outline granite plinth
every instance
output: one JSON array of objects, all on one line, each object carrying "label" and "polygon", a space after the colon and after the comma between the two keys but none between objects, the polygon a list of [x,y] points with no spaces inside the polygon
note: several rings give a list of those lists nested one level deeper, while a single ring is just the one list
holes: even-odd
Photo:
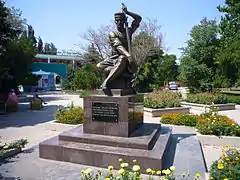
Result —
[{"label": "granite plinth", "polygon": [[136,95],[116,96],[94,95],[84,98],[84,122],[83,129],[84,133],[96,134],[105,135],[125,137],[129,137],[132,132],[142,125],[143,121],[144,106],[143,103],[143,94],[134,94]]},{"label": "granite plinth", "polygon": [[154,130],[152,126],[143,126],[136,130],[131,136],[131,138],[125,138],[112,136],[108,136],[92,134],[84,134],[83,132],[83,128],[84,127],[80,126],[69,131],[65,132],[59,135],[59,140],[75,142],[81,143],[92,144],[118,147],[129,148],[140,149],[151,150],[155,142],[159,135],[161,124],[154,126]]},{"label": "granite plinth", "polygon": [[[154,124],[143,124],[138,131],[134,132],[130,137],[115,137],[118,143],[110,143],[115,139],[109,140],[109,136],[98,136],[102,138],[99,144],[99,138],[96,142],[91,141],[93,137],[92,137],[88,134],[83,134],[87,140],[82,142],[78,141],[79,135],[75,138],[73,134],[81,131],[79,126],[79,129],[74,129],[55,137],[44,141],[39,144],[39,154],[40,158],[69,162],[105,168],[112,164],[115,168],[119,168],[119,163],[118,159],[122,158],[131,165],[132,160],[137,159],[138,163],[141,167],[143,173],[145,173],[146,168],[150,168],[160,170],[163,168],[165,158],[167,149],[170,143],[171,137],[171,129],[161,129],[157,134],[153,136],[155,130],[160,128]],[[141,142],[143,144],[150,141],[148,139],[152,139],[150,150],[145,147],[136,146],[137,142]],[[108,142],[108,144],[104,144],[103,142]],[[93,136],[97,138],[98,135]],[[125,143],[124,141],[129,141]],[[69,135],[72,134],[72,137]]]}]

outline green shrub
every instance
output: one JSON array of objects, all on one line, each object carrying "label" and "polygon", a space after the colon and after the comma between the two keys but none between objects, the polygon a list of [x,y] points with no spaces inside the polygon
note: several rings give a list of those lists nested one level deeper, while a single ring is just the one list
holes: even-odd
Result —
[{"label": "green shrub", "polygon": [[213,163],[210,169],[210,176],[212,180],[222,180],[226,179],[231,180],[236,180],[240,179],[240,151],[235,148],[232,148],[228,145],[227,149],[226,147],[223,148],[221,157],[216,161]]},{"label": "green shrub", "polygon": [[58,108],[55,113],[55,116],[56,122],[60,123],[69,124],[79,124],[83,123],[83,119],[84,113],[83,109],[80,107],[74,107],[72,104],[70,108]]},{"label": "green shrub", "polygon": [[79,97],[82,98],[87,97],[93,94],[92,93],[92,92],[87,91],[84,91],[80,92],[80,93]]},{"label": "green shrub", "polygon": [[208,93],[204,92],[206,93],[189,94],[188,95],[186,101],[192,103],[204,104],[211,105],[212,103],[217,104],[224,104],[228,103],[228,100],[227,96],[219,93]]},{"label": "green shrub", "polygon": [[226,95],[229,103],[231,103],[240,104],[240,95],[234,95],[228,94]]},{"label": "green shrub", "polygon": [[161,121],[161,123],[168,124],[181,125],[190,126],[194,126],[192,127],[196,126],[197,122],[199,118],[199,116],[190,114],[181,114],[175,113],[177,114],[169,114],[162,116]]},{"label": "green shrub", "polygon": [[98,76],[93,72],[89,72],[83,69],[79,69],[79,70],[75,72],[73,80],[73,85],[74,89],[92,89],[97,87],[99,83],[100,80]]},{"label": "green shrub", "polygon": [[159,108],[176,107],[180,107],[181,105],[181,95],[179,93],[173,92],[166,90],[162,90],[164,91],[155,91],[145,96],[144,101],[144,106],[150,108]]}]

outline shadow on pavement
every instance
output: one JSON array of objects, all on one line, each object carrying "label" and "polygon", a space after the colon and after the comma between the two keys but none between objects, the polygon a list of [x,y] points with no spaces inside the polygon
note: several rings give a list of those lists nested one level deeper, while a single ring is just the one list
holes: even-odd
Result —
[{"label": "shadow on pavement", "polygon": [[177,145],[178,143],[186,138],[188,138],[192,136],[193,136],[197,135],[194,133],[186,134],[182,133],[184,134],[174,134],[173,132],[171,139],[170,146],[169,144],[168,150],[166,155],[165,160],[163,167],[163,169],[167,169],[171,167],[169,166],[173,166],[174,162],[175,156]]},{"label": "shadow on pavement", "polygon": [[54,114],[57,108],[62,107],[58,105],[46,105],[40,110],[30,110],[30,106],[29,103],[21,103],[23,104],[19,104],[19,111],[17,112],[9,113],[0,116],[0,129],[2,129],[10,127],[15,127],[32,126],[43,123],[47,122],[52,121],[55,119],[54,116]]}]

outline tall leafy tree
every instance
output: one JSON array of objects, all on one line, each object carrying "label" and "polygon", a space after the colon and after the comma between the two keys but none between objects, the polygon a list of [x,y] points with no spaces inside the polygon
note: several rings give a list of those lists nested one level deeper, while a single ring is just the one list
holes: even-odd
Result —
[{"label": "tall leafy tree", "polygon": [[190,32],[190,38],[187,42],[187,46],[184,48],[182,48],[183,52],[183,55],[186,56],[190,57],[194,59],[201,64],[202,63],[206,64],[208,68],[213,68],[214,66],[214,62],[216,54],[218,49],[217,49],[219,45],[218,30],[218,26],[215,20],[207,20],[207,18],[203,18],[200,22],[200,24],[193,27]]},{"label": "tall leafy tree", "polygon": [[181,64],[179,68],[179,80],[185,84],[186,86],[190,87],[192,91],[202,91],[211,90],[212,86],[212,82],[210,78],[208,78],[212,76],[212,72],[210,68],[208,68],[206,64],[202,63],[200,63],[196,60],[190,57],[186,56],[181,59]]},{"label": "tall leafy tree", "polygon": [[0,0],[1,14],[1,20],[3,20],[3,23],[1,23],[1,46],[4,53],[1,53],[0,70],[3,68],[7,68],[10,70],[10,74],[14,76],[17,84],[23,84],[26,78],[31,75],[31,68],[32,60],[36,53],[36,40],[34,35],[34,31],[31,25],[25,25],[25,20],[21,16],[21,12],[15,8],[9,8],[5,7],[3,2]]},{"label": "tall leafy tree", "polygon": [[169,54],[171,55],[166,54],[165,56],[164,54],[163,60],[161,65],[162,69],[163,79],[168,82],[170,81],[174,81],[177,80],[178,70],[178,66],[176,62],[176,58],[177,59],[175,55]]},{"label": "tall leafy tree", "polygon": [[57,50],[56,46],[52,43],[50,43],[50,54],[55,55],[57,54]]},{"label": "tall leafy tree", "polygon": [[185,48],[181,48],[182,50],[182,57],[180,60],[180,66],[179,73],[180,71],[179,79],[191,88],[197,90],[203,90],[201,91],[211,90],[213,85],[214,73],[216,70],[216,62],[215,58],[218,51],[219,44],[218,31],[218,26],[215,20],[207,20],[207,18],[203,18],[200,22],[200,24],[193,27],[190,32],[190,38],[187,42],[187,46]]},{"label": "tall leafy tree", "polygon": [[37,49],[38,54],[39,53],[43,53],[44,49],[43,51],[43,42],[41,38],[41,37],[38,38]]},{"label": "tall leafy tree", "polygon": [[221,37],[221,47],[219,48],[219,52],[217,56],[217,60],[219,64],[219,66],[223,76],[227,77],[232,85],[239,79],[240,82],[240,4],[239,0],[226,0],[225,5],[217,7],[220,12],[224,13],[224,14],[221,19],[219,26]]},{"label": "tall leafy tree", "polygon": [[44,48],[44,53],[47,54],[51,54],[51,47],[49,43],[45,43]]}]

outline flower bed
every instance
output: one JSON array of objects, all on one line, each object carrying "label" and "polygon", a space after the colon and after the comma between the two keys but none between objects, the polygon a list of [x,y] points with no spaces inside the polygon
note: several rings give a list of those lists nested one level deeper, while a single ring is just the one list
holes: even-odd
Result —
[{"label": "flower bed", "polygon": [[62,107],[57,109],[55,113],[55,118],[57,123],[70,124],[82,124],[83,122],[83,118],[84,112],[82,108],[80,107],[74,107],[73,104],[69,107]]},{"label": "flower bed", "polygon": [[177,114],[170,114],[164,115],[161,119],[161,123],[167,124],[180,125],[195,127],[197,123],[197,122],[200,118],[201,117],[197,115],[187,114],[181,114],[175,113]]},{"label": "flower bed", "polygon": [[144,98],[144,107],[157,109],[158,108],[165,108],[176,107],[180,107],[181,105],[181,95],[179,93],[173,92],[167,90],[164,90],[160,91],[155,91],[151,93],[146,95]]},{"label": "flower bed", "polygon": [[[115,169],[115,167],[111,166],[112,165],[108,166],[108,171],[105,175],[99,169],[97,173],[92,173],[92,169],[88,168],[84,170],[81,170],[82,177],[80,178],[83,180],[98,180],[102,179],[107,180],[140,180],[142,179],[141,175],[142,177],[141,171],[142,171],[141,167],[137,164],[137,160],[133,160],[132,164],[132,168],[128,163],[123,162],[123,160],[119,159],[120,164],[120,168]],[[175,180],[176,178],[175,173],[174,175],[175,169],[174,165],[169,168],[161,171],[159,170],[154,170],[149,168],[145,170],[145,172],[148,176],[148,180],[158,180],[156,179],[165,180]],[[182,180],[187,179],[189,180],[190,174],[186,174],[184,173],[180,175]],[[194,176],[194,180],[198,180],[199,179],[201,175],[198,173]]]},{"label": "flower bed", "polygon": [[215,180],[225,179],[226,180],[235,180],[240,179],[240,152],[238,149],[232,148],[228,145],[228,146],[223,148],[222,152],[223,152],[221,157],[216,161],[213,164],[210,169],[210,179]]},{"label": "flower bed", "polygon": [[198,132],[204,135],[228,136],[240,136],[240,126],[235,122],[231,119],[225,116],[219,115],[215,112],[212,112],[201,115],[197,115],[179,114],[173,114],[165,115],[161,118],[160,123],[179,125],[192,126],[196,128]]},{"label": "flower bed", "polygon": [[22,147],[23,149],[27,143],[28,143],[26,139],[22,139],[20,140],[19,140],[9,144],[5,144],[4,146],[0,146],[0,159],[4,159],[14,155],[22,151]]}]

